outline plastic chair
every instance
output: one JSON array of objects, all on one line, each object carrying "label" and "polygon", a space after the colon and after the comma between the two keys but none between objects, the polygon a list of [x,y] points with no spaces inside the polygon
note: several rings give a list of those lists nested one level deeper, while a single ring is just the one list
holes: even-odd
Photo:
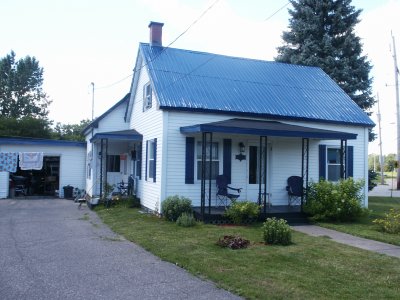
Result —
[{"label": "plastic chair", "polygon": [[[217,193],[216,194],[217,206],[221,206],[221,205],[225,207],[228,205],[228,201],[233,202],[235,202],[240,196],[241,188],[233,188],[229,186],[228,185],[228,180],[226,176],[222,175],[218,175],[216,178]],[[238,194],[232,194],[228,191],[230,190],[238,192],[236,193]]]},{"label": "plastic chair", "polygon": [[299,176],[290,176],[287,180],[287,184],[286,189],[288,193],[288,204],[289,206],[294,205],[300,205],[301,203],[301,198],[303,195],[303,178]]}]

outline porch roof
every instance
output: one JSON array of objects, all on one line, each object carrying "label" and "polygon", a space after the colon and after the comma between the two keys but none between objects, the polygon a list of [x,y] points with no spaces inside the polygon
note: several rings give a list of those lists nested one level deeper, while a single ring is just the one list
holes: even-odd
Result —
[{"label": "porch roof", "polygon": [[101,139],[118,140],[140,141],[142,141],[143,137],[140,133],[133,129],[128,130],[118,131],[96,133],[90,140],[90,142],[93,142]]},{"label": "porch roof", "polygon": [[293,125],[283,123],[275,121],[266,121],[243,119],[238,119],[236,118],[223,121],[207,123],[181,127],[180,129],[181,133],[186,134],[205,132],[213,132],[235,134],[242,134],[264,136],[295,137],[327,139],[357,139],[357,134],[313,128],[309,127]]}]

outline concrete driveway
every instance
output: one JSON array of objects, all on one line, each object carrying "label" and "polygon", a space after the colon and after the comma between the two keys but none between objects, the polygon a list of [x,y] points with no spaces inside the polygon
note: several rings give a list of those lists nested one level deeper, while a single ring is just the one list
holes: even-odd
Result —
[{"label": "concrete driveway", "polygon": [[79,211],[71,200],[51,199],[47,200],[0,200],[0,299],[172,299],[241,299],[225,290],[219,289],[212,283],[193,276],[175,265],[164,262],[136,245],[111,232],[98,218],[96,214],[85,207]]}]

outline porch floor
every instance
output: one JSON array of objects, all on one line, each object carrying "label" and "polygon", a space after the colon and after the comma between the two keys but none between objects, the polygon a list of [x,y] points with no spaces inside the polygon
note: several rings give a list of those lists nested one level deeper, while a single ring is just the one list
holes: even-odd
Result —
[{"label": "porch floor", "polygon": [[[299,205],[292,206],[286,205],[270,205],[272,206],[266,208],[266,212],[267,214],[286,213],[300,213],[301,211],[301,206]],[[213,215],[223,215],[228,207],[221,206],[215,207],[217,206],[212,206],[210,210],[210,214]],[[193,207],[194,211],[200,214],[201,212],[201,207],[196,206],[198,207]],[[209,208],[207,205],[205,208],[204,214],[209,214]],[[264,211],[262,207],[262,209],[262,214]]]},{"label": "porch floor", "polygon": [[[294,206],[282,205],[275,205],[266,208],[266,212],[262,209],[258,221],[264,221],[268,218],[274,217],[279,218],[285,219],[290,224],[303,224],[308,223],[307,216],[301,210],[301,206],[299,205]],[[206,223],[223,224],[228,223],[232,222],[226,217],[224,215],[226,208],[222,206],[218,207],[212,206],[209,211],[209,206],[205,206],[204,215],[201,214],[201,207],[193,207],[193,209],[196,219],[200,220]]]}]

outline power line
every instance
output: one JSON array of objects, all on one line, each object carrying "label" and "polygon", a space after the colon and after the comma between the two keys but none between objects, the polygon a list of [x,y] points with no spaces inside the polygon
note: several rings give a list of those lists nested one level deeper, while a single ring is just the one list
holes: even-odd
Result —
[{"label": "power line", "polygon": [[[190,75],[201,67],[207,64],[214,59],[217,55],[215,54],[210,57],[210,58],[181,77],[177,79],[170,84],[163,88],[163,90],[167,89],[175,84],[179,81],[184,79],[185,78]],[[198,20],[194,21],[185,32],[184,32],[175,40],[171,43],[168,47],[174,42],[189,29],[194,24],[220,0],[217,0],[200,16]],[[290,4],[290,2],[287,2],[286,4],[281,7],[271,15],[264,20],[264,22],[268,21],[270,19],[280,11]],[[163,53],[161,52],[154,60],[160,55]],[[148,61],[151,62],[152,60]]]},{"label": "power line", "polygon": [[96,90],[109,88],[115,85],[116,85],[121,82],[133,76],[133,73],[130,74],[123,78],[115,82],[108,85],[102,86],[94,89]]},{"label": "power line", "polygon": [[163,48],[161,52],[152,59],[151,59],[143,65],[137,70],[134,70],[133,73],[132,73],[125,77],[111,84],[97,88],[96,89],[96,90],[101,89],[105,89],[113,86],[127,79],[128,78],[132,77],[135,71],[139,71],[149,64],[151,62],[155,61],[159,57],[173,44],[178,40],[185,34],[200,20],[221,0],[216,0],[196,19],[180,34],[171,42],[165,47]]},{"label": "power line", "polygon": [[139,71],[142,69],[150,63],[154,61],[159,57],[173,44],[180,38],[190,30],[192,26],[196,24],[200,19],[204,17],[204,15],[214,7],[220,0],[216,0],[194,21],[180,34],[170,43],[165,47],[164,47],[160,53],[153,58],[151,59],[143,65],[137,70],[135,71]]},{"label": "power line", "polygon": [[290,4],[290,2],[287,2],[287,3],[272,14],[268,17],[265,19],[264,18],[264,22],[269,20],[270,19],[274,16],[284,8]]}]

